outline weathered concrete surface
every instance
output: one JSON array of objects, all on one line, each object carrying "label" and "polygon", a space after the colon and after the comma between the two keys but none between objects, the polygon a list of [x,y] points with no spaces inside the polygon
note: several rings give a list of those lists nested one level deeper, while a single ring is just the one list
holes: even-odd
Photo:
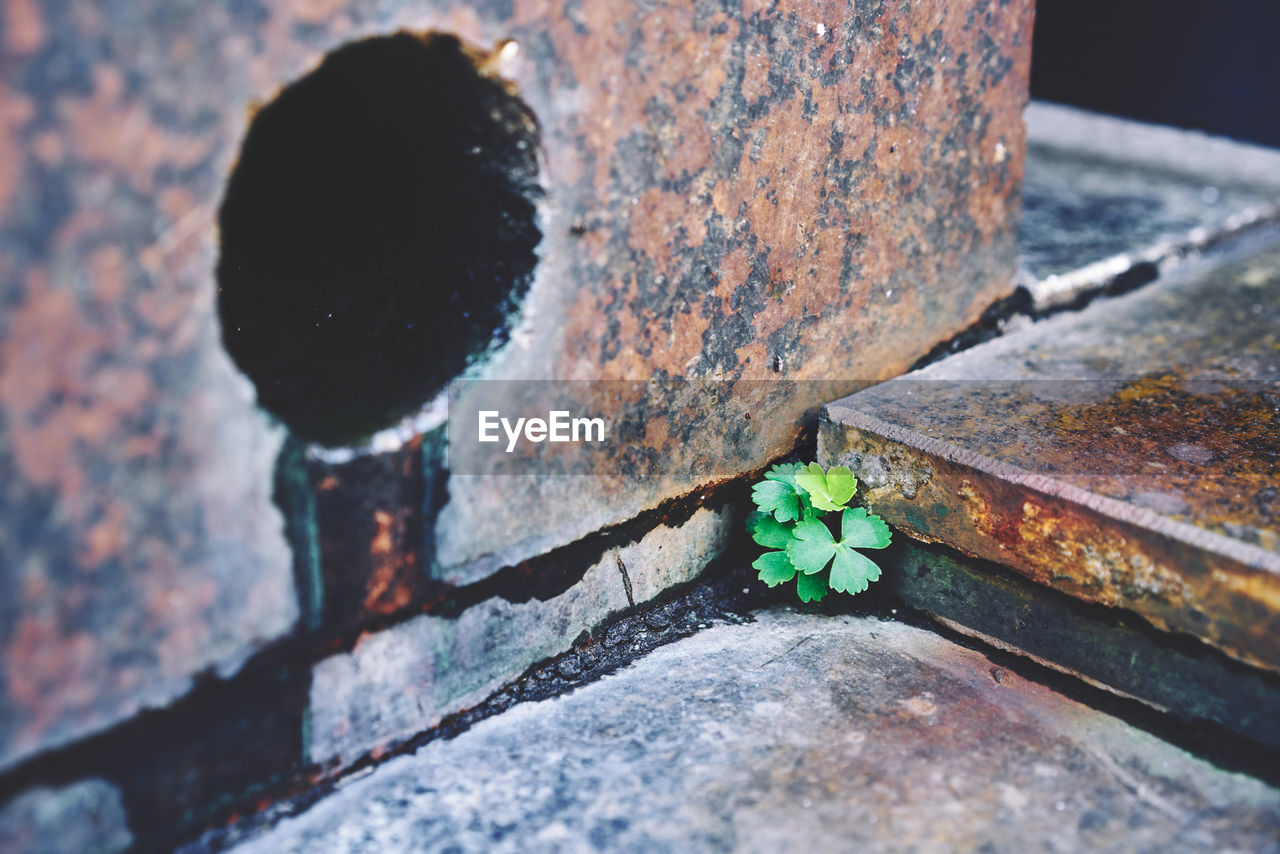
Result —
[{"label": "weathered concrete surface", "polygon": [[1274,851],[1280,844],[1280,794],[1252,778],[1224,772],[1132,727],[992,665],[985,657],[916,628],[868,618],[825,617],[773,610],[751,625],[715,628],[658,650],[628,669],[561,698],[516,707],[449,741],[439,741],[381,767],[235,850],[241,852],[337,851],[777,851],[781,850],[1004,851]]},{"label": "weathered concrete surface", "polygon": [[1240,659],[1272,669],[1280,669],[1280,530],[1276,489],[1280,444],[1275,415],[1280,402],[1280,249],[1273,234],[1227,260],[1209,259],[1135,293],[1044,322],[828,406],[818,442],[822,462],[850,464],[869,488],[865,496],[875,511],[908,534],[1012,567],[1032,579],[1086,600],[1131,609],[1161,628],[1194,635]]},{"label": "weathered concrete surface", "polygon": [[595,628],[608,617],[650,600],[671,586],[693,579],[724,546],[731,517],[703,509],[678,528],[660,527],[632,545],[607,551],[573,588],[551,599],[514,603],[496,597],[466,610],[456,619],[428,614],[362,639],[352,652],[327,658],[314,667],[308,725],[310,762],[340,769],[367,753],[376,753],[440,723],[446,715],[474,706],[532,665],[567,650],[576,637]]},{"label": "weathered concrete surface", "polygon": [[0,807],[0,848],[11,854],[54,854],[58,852],[82,852],[86,854],[117,854],[130,848],[134,840],[128,828],[119,790],[102,780],[89,779],[57,789],[40,788],[31,790]]},{"label": "weathered concrete surface", "polygon": [[1189,638],[1160,632],[1132,613],[1083,603],[988,563],[922,546],[904,537],[884,556],[885,574],[877,586],[896,595],[903,604],[949,627],[1126,697],[1137,699],[1199,728],[1207,722],[1271,748],[1280,750],[1280,735],[1274,723],[1280,719],[1280,677],[1273,673],[1249,667]]},{"label": "weathered concrete surface", "polygon": [[1069,303],[1087,292],[1105,288],[1123,276],[1143,275],[1142,268],[1177,261],[1178,255],[1280,214],[1280,152],[1192,132],[1123,120],[1036,101],[1026,111],[1028,146],[1020,239],[1021,280],[1038,310]]}]

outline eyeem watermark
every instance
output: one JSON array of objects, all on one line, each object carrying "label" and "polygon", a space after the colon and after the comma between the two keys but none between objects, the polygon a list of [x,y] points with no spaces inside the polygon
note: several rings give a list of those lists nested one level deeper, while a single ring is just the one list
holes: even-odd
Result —
[{"label": "eyeem watermark", "polygon": [[572,418],[568,410],[553,410],[548,413],[548,418],[518,418],[513,424],[508,418],[502,417],[498,410],[480,410],[478,414],[478,441],[484,443],[496,443],[501,441],[498,431],[500,427],[507,437],[506,453],[512,453],[522,435],[527,442],[538,443],[545,441],[554,443],[605,442],[606,424],[603,418]]}]

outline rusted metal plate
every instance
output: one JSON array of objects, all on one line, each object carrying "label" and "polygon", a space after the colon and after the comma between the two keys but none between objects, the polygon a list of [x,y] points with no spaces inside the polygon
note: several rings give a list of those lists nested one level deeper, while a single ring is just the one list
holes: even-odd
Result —
[{"label": "rusted metal plate", "polygon": [[313,460],[308,466],[308,475],[315,492],[315,522],[317,558],[319,563],[322,612],[314,624],[334,633],[348,631],[372,620],[405,611],[409,605],[422,605],[430,583],[421,563],[425,543],[422,522],[427,486],[423,475],[421,442],[413,441],[399,452],[359,458],[341,466],[323,466]]},{"label": "rusted metal plate", "polygon": [[[272,502],[274,457],[281,442],[222,350],[215,321],[216,212],[253,107],[311,70],[326,52],[357,38],[401,29],[446,31],[485,51],[513,38],[520,51],[503,70],[542,126],[542,258],[511,344],[475,370],[484,377],[630,378],[663,375],[723,380],[884,378],[899,371],[1011,287],[1032,8],[1031,1],[893,4],[870,0],[770,4],[474,2],[94,3],[37,4],[13,0],[3,5],[0,98],[0,465],[4,483],[0,519],[0,656],[4,663],[0,764],[114,724],[142,707],[170,702],[205,668],[229,672],[258,646],[289,631],[298,612],[281,516]],[[495,556],[479,573],[579,537],[689,486],[661,486],[628,496],[632,483],[600,477],[580,508],[557,500],[580,487],[510,479],[472,491],[456,478],[447,497],[457,512],[442,530],[467,533],[453,551],[459,579],[485,552]],[[404,509],[318,534],[331,561],[391,544],[353,594],[375,614],[398,605],[415,584],[406,572],[433,522]],[[659,454],[691,445],[689,436],[715,435],[725,419],[677,413],[642,441]],[[785,427],[762,441],[767,453],[787,449],[816,398],[784,400]],[[340,587],[365,568],[323,570]],[[415,485],[386,489],[398,503]]]},{"label": "rusted metal plate", "polygon": [[875,511],[912,535],[1010,566],[1035,580],[1089,601],[1132,609],[1161,628],[1191,634],[1251,663],[1280,670],[1280,479],[1280,245],[1273,234],[1232,258],[1204,260],[1138,292],[1045,322],[830,405],[820,432],[820,458],[852,465],[860,472]]}]

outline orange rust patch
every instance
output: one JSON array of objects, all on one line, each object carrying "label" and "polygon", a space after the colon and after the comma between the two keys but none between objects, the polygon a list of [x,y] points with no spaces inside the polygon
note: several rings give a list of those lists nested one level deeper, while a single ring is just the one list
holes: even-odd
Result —
[{"label": "orange rust patch", "polygon": [[39,7],[35,0],[7,0],[4,13],[5,46],[12,54],[23,56],[36,52],[44,44],[46,33]]},{"label": "orange rust patch", "polygon": [[125,258],[123,250],[117,245],[98,247],[89,257],[89,266],[94,296],[103,303],[114,303],[119,301],[125,296],[128,282],[125,273]]},{"label": "orange rust patch", "polygon": [[1159,372],[1125,384],[1109,398],[1097,404],[1074,407],[1061,406],[1046,419],[1055,443],[1069,454],[1071,448],[1086,446],[1101,473],[1086,480],[1089,490],[1121,500],[1152,493],[1177,497],[1181,510],[1163,509],[1164,515],[1196,522],[1199,526],[1225,532],[1233,526],[1247,526],[1274,551],[1280,551],[1280,535],[1262,504],[1253,499],[1258,487],[1274,483],[1277,474],[1275,406],[1280,402],[1280,387],[1256,383],[1203,383],[1197,388],[1177,373]]},{"label": "orange rust patch", "polygon": [[101,655],[101,648],[92,635],[85,632],[63,634],[53,622],[39,617],[30,616],[19,619],[6,649],[6,690],[28,713],[14,739],[19,743],[34,741],[67,708],[83,708],[92,699],[96,678],[107,666]]},{"label": "orange rust patch", "polygon": [[25,147],[20,138],[21,131],[34,114],[34,108],[30,100],[12,91],[0,80],[0,223],[7,218],[8,209],[22,173]]},{"label": "orange rust patch", "polygon": [[377,556],[383,556],[391,553],[393,549],[392,526],[395,520],[391,514],[385,511],[379,510],[374,512],[374,520],[377,532],[370,546],[370,553]]},{"label": "orange rust patch", "polygon": [[167,130],[153,121],[144,102],[124,98],[124,76],[118,68],[106,64],[94,67],[94,94],[88,98],[65,97],[58,100],[57,110],[76,155],[87,163],[107,166],[129,177],[134,188],[147,194],[154,190],[156,176],[162,167],[189,168],[201,162],[212,151],[213,141],[205,138],[183,136]]}]

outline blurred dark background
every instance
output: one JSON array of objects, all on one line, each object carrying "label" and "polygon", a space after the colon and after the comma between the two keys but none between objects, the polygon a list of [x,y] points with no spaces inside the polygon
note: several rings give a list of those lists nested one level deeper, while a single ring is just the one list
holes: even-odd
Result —
[{"label": "blurred dark background", "polygon": [[1031,96],[1100,112],[1199,130],[1280,148],[1280,0],[1038,0],[1032,57]]}]

